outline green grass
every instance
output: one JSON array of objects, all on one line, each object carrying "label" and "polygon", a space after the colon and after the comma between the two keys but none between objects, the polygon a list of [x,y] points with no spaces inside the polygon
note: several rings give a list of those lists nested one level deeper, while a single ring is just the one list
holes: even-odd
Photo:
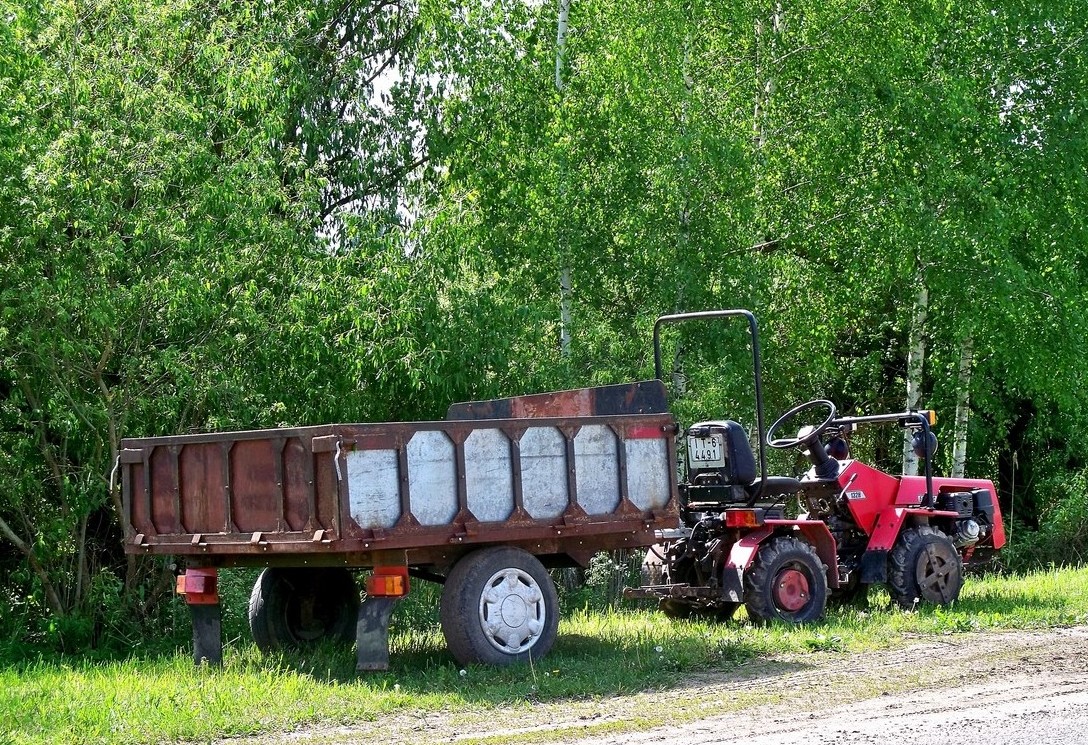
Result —
[{"label": "green grass", "polygon": [[832,609],[823,623],[802,627],[749,625],[741,613],[731,623],[672,622],[653,610],[567,611],[554,652],[535,666],[506,669],[472,667],[462,671],[449,657],[434,618],[433,593],[422,592],[394,618],[391,671],[357,675],[351,650],[328,648],[303,656],[261,657],[246,638],[230,636],[222,669],[194,668],[187,649],[108,660],[38,658],[0,666],[0,743],[109,743],[203,741],[234,735],[286,731],[299,726],[334,725],[373,720],[398,712],[484,713],[491,709],[672,687],[693,672],[731,670],[746,662],[776,655],[858,651],[900,645],[904,638],[1007,629],[1044,628],[1088,623],[1088,570],[1056,570],[1015,577],[969,578],[959,603],[948,609],[928,608],[910,614],[889,607],[886,593],[871,591],[868,605]]}]

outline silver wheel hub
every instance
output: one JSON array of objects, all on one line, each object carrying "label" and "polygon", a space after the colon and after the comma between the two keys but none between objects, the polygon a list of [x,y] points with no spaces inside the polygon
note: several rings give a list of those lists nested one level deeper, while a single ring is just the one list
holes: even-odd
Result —
[{"label": "silver wheel hub", "polygon": [[531,648],[539,638],[545,626],[546,612],[543,594],[537,581],[528,573],[516,568],[506,568],[497,572],[485,583],[479,606],[479,620],[487,640],[497,649],[507,654],[519,654]]}]

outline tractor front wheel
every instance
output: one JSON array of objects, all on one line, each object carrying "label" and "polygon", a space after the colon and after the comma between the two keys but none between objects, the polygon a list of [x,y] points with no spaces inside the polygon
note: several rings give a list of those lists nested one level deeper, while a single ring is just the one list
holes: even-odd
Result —
[{"label": "tractor front wheel", "polygon": [[826,569],[811,545],[795,537],[776,537],[760,548],[751,567],[745,577],[745,607],[750,618],[757,623],[780,620],[792,623],[803,623],[817,620],[823,616],[828,596]]},{"label": "tractor front wheel", "polygon": [[963,584],[963,565],[959,554],[951,540],[942,532],[929,526],[919,526],[903,531],[889,556],[889,588],[892,599],[901,607],[911,610],[921,602],[948,605],[957,599]]}]

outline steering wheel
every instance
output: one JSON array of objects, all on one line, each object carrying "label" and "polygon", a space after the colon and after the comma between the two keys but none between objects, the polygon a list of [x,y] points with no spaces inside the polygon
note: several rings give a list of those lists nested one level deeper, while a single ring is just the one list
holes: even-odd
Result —
[{"label": "steering wheel", "polygon": [[[768,446],[777,449],[786,449],[814,442],[830,425],[837,415],[836,407],[831,401],[820,399],[807,402],[791,409],[778,418],[768,429],[766,435]],[[787,423],[802,413],[810,410],[824,408],[829,412],[826,418],[818,425],[801,435],[791,438],[774,438],[775,433]]]}]

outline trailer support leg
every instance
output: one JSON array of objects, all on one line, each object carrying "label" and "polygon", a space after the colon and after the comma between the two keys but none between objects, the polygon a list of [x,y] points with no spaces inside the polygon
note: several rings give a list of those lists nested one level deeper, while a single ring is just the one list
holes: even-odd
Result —
[{"label": "trailer support leg", "polygon": [[192,617],[194,649],[193,654],[194,664],[198,665],[205,664],[212,666],[222,666],[222,656],[221,605],[194,605],[190,606]]},{"label": "trailer support leg", "polygon": [[393,597],[368,597],[360,604],[356,631],[357,653],[357,671],[374,671],[387,670],[389,665],[388,631],[390,615],[397,599]]},{"label": "trailer support leg", "polygon": [[217,570],[213,568],[190,568],[177,577],[177,593],[183,595],[190,608],[193,630],[193,657],[195,665],[206,664],[219,667],[222,663],[221,607],[217,589]]}]

